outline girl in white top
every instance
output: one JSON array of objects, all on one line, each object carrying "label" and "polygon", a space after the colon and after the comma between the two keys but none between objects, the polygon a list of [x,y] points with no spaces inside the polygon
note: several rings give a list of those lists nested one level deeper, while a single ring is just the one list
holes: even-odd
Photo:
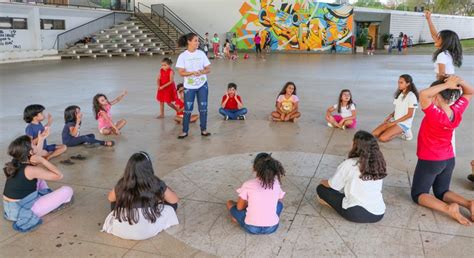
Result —
[{"label": "girl in white top", "polygon": [[148,154],[144,152],[139,152],[132,155],[128,162],[123,176],[107,197],[112,204],[112,211],[107,217],[102,228],[102,232],[109,233],[124,239],[137,240],[143,240],[155,236],[161,231],[178,224],[176,212],[178,199],[177,195],[161,180],[155,176],[150,158]]},{"label": "girl in white top", "polygon": [[195,97],[197,100],[200,116],[200,120],[201,136],[208,136],[212,135],[207,130],[208,91],[208,84],[206,74],[210,74],[210,63],[205,53],[198,49],[199,45],[199,40],[197,35],[193,33],[189,33],[179,38],[178,45],[181,47],[186,47],[186,50],[180,54],[177,60],[176,65],[178,72],[184,79],[184,104],[183,131],[177,138],[182,139],[188,136],[189,125],[194,105]]},{"label": "girl in white top", "polygon": [[454,31],[448,30],[443,30],[438,33],[432,21],[430,11],[426,11],[425,14],[430,30],[431,35],[433,39],[435,47],[437,48],[433,55],[434,69],[437,79],[441,79],[448,75],[452,75],[455,74],[455,67],[461,67],[463,58],[462,51],[462,46],[459,39],[458,35]]},{"label": "girl in white top", "polygon": [[383,180],[386,176],[386,164],[382,153],[379,148],[376,138],[368,132],[362,131],[358,131],[354,136],[352,149],[349,154],[348,159],[341,163],[338,167],[335,175],[328,180],[322,180],[317,189],[318,198],[320,203],[333,208],[336,212],[349,221],[360,223],[372,223],[380,221],[384,215],[386,207],[382,195],[382,190]]},{"label": "girl in white top", "polygon": [[411,128],[413,119],[415,115],[415,111],[418,106],[418,92],[411,76],[407,74],[404,74],[399,77],[398,84],[398,88],[395,94],[393,103],[395,106],[394,112],[390,113],[385,119],[372,133],[376,137],[382,142],[387,142],[400,135],[402,135],[405,140],[410,140],[414,137]]},{"label": "girl in white top", "polygon": [[[353,102],[351,93],[349,89],[343,89],[340,93],[338,100],[338,104],[328,107],[325,118],[328,123],[328,126],[331,127],[339,128],[343,130],[346,128],[355,128],[357,123],[356,118],[356,107],[354,102]],[[331,114],[335,111],[338,113],[334,115]]]}]

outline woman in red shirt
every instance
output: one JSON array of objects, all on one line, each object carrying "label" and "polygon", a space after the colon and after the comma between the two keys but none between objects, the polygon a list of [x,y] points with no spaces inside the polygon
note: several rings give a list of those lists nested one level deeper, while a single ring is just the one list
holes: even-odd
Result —
[{"label": "woman in red shirt", "polygon": [[[455,76],[451,76],[446,79],[437,80],[428,88],[420,92],[420,105],[425,115],[421,124],[418,136],[417,154],[418,160],[413,179],[411,193],[413,201],[423,206],[445,213],[461,224],[469,226],[474,219],[474,200],[468,200],[449,189],[451,178],[455,165],[455,157],[451,139],[453,134],[454,129],[458,127],[462,119],[462,115],[466,109],[473,94],[474,90],[469,84],[459,77]],[[471,216],[470,220],[462,215],[459,210],[460,205],[470,210]],[[453,99],[457,99],[454,104],[450,105]],[[432,187],[434,195],[429,194]],[[463,94],[460,97],[461,89]]]}]

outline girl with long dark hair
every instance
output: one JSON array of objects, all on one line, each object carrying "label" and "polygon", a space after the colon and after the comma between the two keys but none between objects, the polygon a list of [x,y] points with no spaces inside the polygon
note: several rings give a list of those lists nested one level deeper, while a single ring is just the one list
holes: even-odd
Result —
[{"label": "girl with long dark hair", "polygon": [[[8,154],[12,157],[11,161],[6,163],[3,169],[6,179],[3,195],[3,202],[4,216],[7,220],[14,221],[13,228],[18,231],[23,232],[31,231],[42,223],[41,217],[53,211],[64,208],[72,203],[73,189],[67,186],[62,186],[56,190],[52,191],[46,183],[46,180],[57,181],[63,178],[62,172],[54,165],[44,158],[39,155],[33,155],[32,144],[31,138],[27,135],[23,135],[11,142],[8,148]],[[39,140],[44,140],[49,134],[49,129],[48,127],[38,135]]]},{"label": "girl with long dark hair", "polygon": [[238,223],[243,229],[252,234],[270,234],[276,231],[279,225],[279,217],[283,208],[282,200],[285,194],[281,188],[281,182],[282,178],[285,174],[285,170],[280,162],[267,153],[259,153],[255,158],[253,165],[253,169],[257,177],[247,181],[237,190],[239,197],[237,203],[231,200],[227,201],[227,208],[232,216],[232,220]]},{"label": "girl with long dark hair", "polygon": [[179,223],[176,214],[178,199],[177,195],[159,178],[155,176],[150,157],[146,152],[141,151],[133,154],[128,161],[124,173],[108,196],[108,200],[113,204],[113,210],[107,217],[101,231],[109,233],[124,239],[139,240],[147,239],[156,235],[163,230]]},{"label": "girl with long dark hair", "polygon": [[113,122],[111,113],[111,109],[112,105],[119,103],[127,94],[126,90],[119,96],[110,102],[107,97],[107,96],[101,93],[96,94],[93,99],[93,110],[95,117],[98,122],[98,129],[101,134],[106,135],[114,134],[115,135],[119,135],[121,134],[120,130],[125,126],[127,122],[125,119],[121,119],[116,123]]},{"label": "girl with long dark hair", "polygon": [[[454,131],[461,123],[463,114],[467,108],[474,93],[474,88],[461,78],[452,75],[445,79],[441,79],[433,82],[429,88],[425,89],[420,92],[420,105],[425,115],[421,123],[418,135],[417,153],[418,159],[412,182],[411,194],[413,201],[421,205],[444,213],[463,225],[470,225],[474,218],[474,200],[469,200],[458,194],[450,190],[450,183],[455,164],[455,155],[452,142],[452,138]],[[460,213],[459,206],[463,206],[469,210],[471,214],[470,220]],[[430,194],[431,187],[434,195]]]},{"label": "girl with long dark hair", "polygon": [[187,49],[184,52],[180,54],[177,60],[176,67],[179,73],[184,78],[184,101],[185,105],[183,123],[183,131],[178,137],[178,139],[182,139],[188,136],[190,120],[196,98],[200,115],[200,120],[201,136],[208,136],[212,135],[207,130],[208,92],[208,83],[206,74],[210,74],[210,63],[204,52],[198,49],[199,45],[199,40],[196,34],[192,33],[189,33],[179,38],[178,45]]},{"label": "girl with long dark hair", "polygon": [[281,122],[296,122],[301,115],[299,111],[299,99],[296,92],[296,86],[294,82],[287,82],[283,87],[277,97],[276,104],[276,111],[271,112],[271,117],[272,121]]},{"label": "girl with long dark hair", "polygon": [[320,185],[317,188],[318,199],[321,204],[333,208],[340,215],[344,218],[350,221],[360,223],[372,223],[380,221],[383,217],[385,212],[385,204],[382,195],[383,178],[387,177],[386,168],[386,162],[375,137],[371,134],[365,131],[359,131],[354,135],[352,148],[349,153],[348,158],[338,166],[336,173],[328,180],[322,180]]},{"label": "girl with long dark hair", "polygon": [[382,142],[387,142],[400,135],[402,135],[405,140],[410,140],[414,137],[411,128],[413,119],[415,115],[415,111],[418,106],[418,92],[411,76],[407,74],[404,74],[399,77],[398,83],[398,87],[395,93],[393,103],[395,106],[395,110],[386,117],[382,124],[381,124],[371,133]]},{"label": "girl with long dark hair", "polygon": [[433,60],[437,79],[442,79],[446,76],[455,74],[455,67],[461,67],[462,63],[463,55],[462,46],[458,36],[454,31],[448,30],[443,30],[438,33],[435,27],[431,18],[431,12],[426,10],[425,14],[430,30],[431,35],[433,39],[436,50],[433,54]]},{"label": "girl with long dark hair", "polygon": [[[350,128],[355,128],[357,124],[356,115],[356,106],[353,101],[351,91],[348,89],[342,89],[339,95],[337,104],[335,104],[327,109],[325,118],[329,127],[333,127],[341,129]],[[332,115],[333,112],[336,112],[336,114]]]}]

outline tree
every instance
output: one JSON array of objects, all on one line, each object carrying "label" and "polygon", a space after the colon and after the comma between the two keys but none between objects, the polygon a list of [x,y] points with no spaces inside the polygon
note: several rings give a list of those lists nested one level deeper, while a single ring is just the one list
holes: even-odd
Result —
[{"label": "tree", "polygon": [[353,4],[354,6],[363,7],[373,8],[380,9],[385,9],[385,7],[380,1],[376,0],[359,0]]}]

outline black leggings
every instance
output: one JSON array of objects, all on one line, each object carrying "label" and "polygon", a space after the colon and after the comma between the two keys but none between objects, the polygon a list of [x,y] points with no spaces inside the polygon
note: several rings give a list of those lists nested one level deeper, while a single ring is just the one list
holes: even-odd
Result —
[{"label": "black leggings", "polygon": [[255,44],[256,50],[257,55],[259,53],[261,53],[261,45],[259,44]]},{"label": "black leggings", "polygon": [[63,143],[68,147],[72,147],[80,145],[86,143],[90,144],[94,144],[97,143],[101,145],[105,145],[105,141],[98,140],[96,139],[94,134],[87,134],[89,135],[84,135],[76,137],[74,137],[70,140]]},{"label": "black leggings", "polygon": [[418,160],[414,174],[411,191],[411,196],[414,202],[418,203],[418,199],[421,194],[429,194],[432,186],[433,192],[436,198],[443,201],[444,194],[449,191],[449,187],[451,179],[452,174],[455,166],[455,157],[447,160],[442,161],[438,161]]},{"label": "black leggings", "polygon": [[347,209],[342,208],[342,202],[345,195],[331,188],[328,188],[320,184],[317,188],[317,193],[320,199],[324,200],[327,203],[341,216],[349,221],[359,223],[374,223],[379,221],[383,218],[384,214],[380,215],[375,215],[371,213],[364,208],[360,206],[354,206]]},{"label": "black leggings", "polygon": [[[172,204],[165,201],[164,205],[166,205],[171,206],[174,210],[176,212],[178,207],[178,203],[176,203]],[[110,203],[111,211],[113,211],[115,209],[116,203],[117,202],[112,202]]]}]

